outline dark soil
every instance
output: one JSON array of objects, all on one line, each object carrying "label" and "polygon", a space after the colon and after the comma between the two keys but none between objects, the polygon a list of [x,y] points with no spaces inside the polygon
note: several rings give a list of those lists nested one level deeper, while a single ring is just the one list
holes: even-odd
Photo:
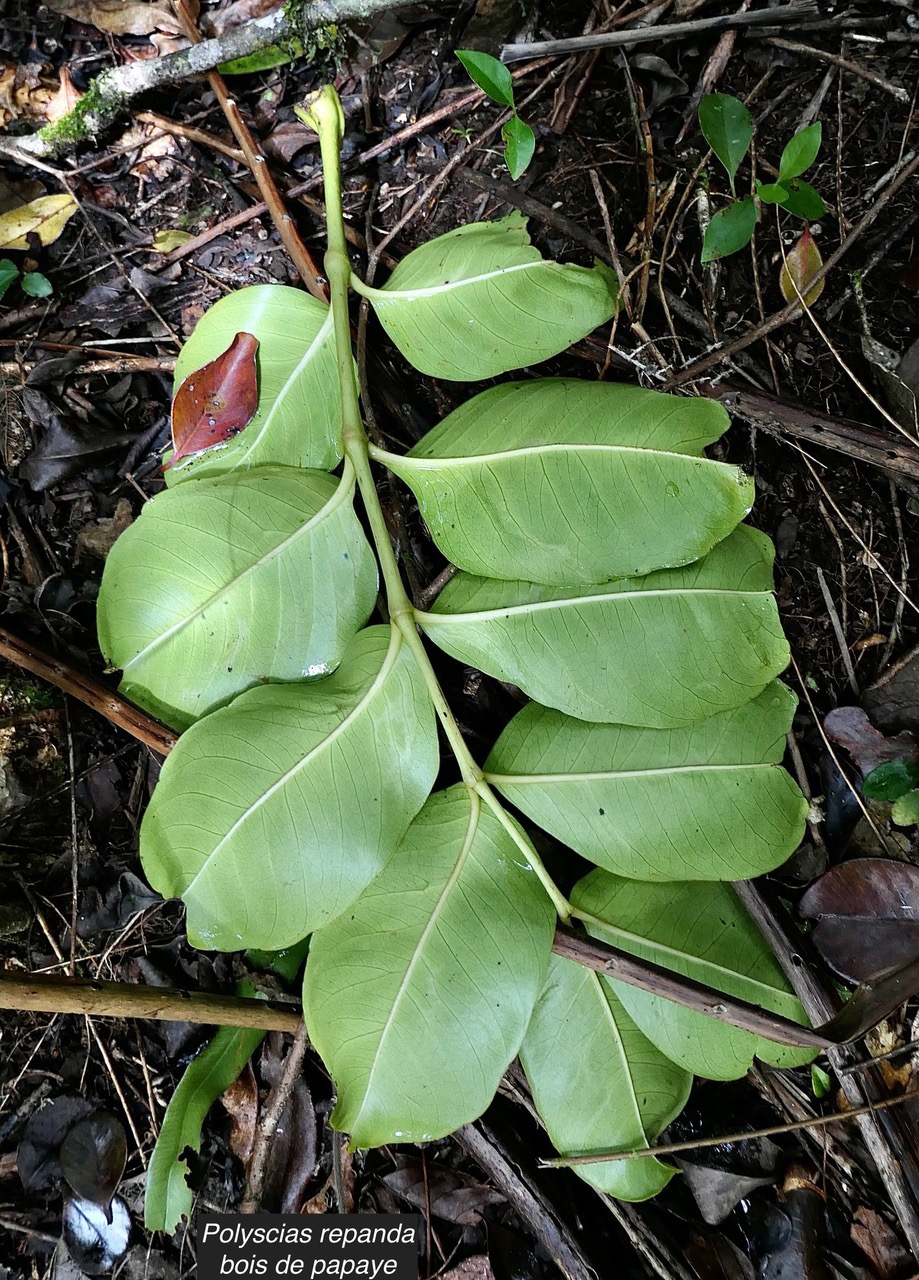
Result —
[{"label": "dark soil", "polygon": [[[721,358],[682,390],[719,396],[738,390],[779,398],[767,423],[738,419],[713,454],[743,464],[757,479],[753,521],[777,541],[776,591],[796,662],[786,679],[802,695],[796,731],[804,782],[827,803],[828,824],[765,888],[782,910],[830,863],[866,850],[919,860],[908,832],[891,833],[883,850],[853,828],[817,723],[834,706],[851,702],[919,638],[912,593],[919,511],[919,445],[898,432],[887,387],[864,351],[867,338],[901,355],[917,337],[916,179],[886,201],[890,175],[915,149],[916,17],[901,0],[853,5],[819,30],[783,35],[861,66],[887,85],[773,43],[755,28],[739,35],[706,88],[744,97],[757,121],[755,161],[764,182],[801,121],[822,120],[824,142],[810,179],[831,209],[811,231],[826,259],[879,200],[880,214],[830,275],[815,317],[788,321],[732,358]],[[535,162],[516,186],[504,167],[489,104],[425,125],[425,116],[470,88],[450,49],[463,46],[466,16],[439,4],[347,38],[317,60],[240,78],[233,85],[281,184],[318,174],[318,152],[294,123],[293,105],[333,76],[349,114],[345,201],[352,227],[375,242],[398,224],[393,257],[462,222],[503,216],[524,197],[534,240],[548,256],[588,264],[596,248],[652,267],[630,278],[632,313],[549,365],[547,371],[660,386],[720,341],[729,344],[784,305],[777,281],[781,257],[801,231],[800,221],[767,209],[753,247],[711,268],[699,267],[701,181],[724,194],[725,176],[705,155],[692,101],[722,32],[665,41],[664,24],[735,8],[707,1],[660,7],[661,43],[554,60],[523,76],[516,95],[539,138]],[[162,484],[174,356],[206,307],[240,285],[298,280],[268,217],[229,224],[258,198],[249,170],[215,149],[136,117],[147,111],[231,142],[223,115],[203,80],[144,98],[108,136],[43,170],[8,162],[0,177],[7,208],[69,184],[81,206],[58,241],[9,256],[53,281],[53,295],[33,301],[14,286],[0,304],[2,625],[49,655],[106,680],[93,624],[105,542]],[[536,1171],[550,1146],[529,1112],[522,1077],[513,1072],[479,1132],[488,1152],[474,1156],[468,1138],[336,1158],[330,1128],[331,1086],[320,1060],[311,1055],[284,1123],[302,1139],[278,1146],[270,1161],[262,1208],[315,1213],[340,1207],[331,1173],[343,1161],[345,1203],[364,1211],[423,1213],[427,1226],[422,1275],[519,1277],[630,1276],[901,1277],[916,1273],[902,1210],[894,1207],[854,1124],[777,1137],[769,1174],[719,1226],[707,1225],[684,1178],[647,1206],[614,1205],[567,1172]],[[158,773],[157,759],[118,727],[12,664],[0,663],[0,745],[12,795],[0,849],[0,931],[6,968],[229,991],[246,969],[241,957],[195,952],[185,940],[182,910],[144,890],[136,830]],[[122,1192],[136,1217],[124,1275],[174,1280],[194,1267],[194,1234],[149,1238],[142,1229],[143,1174],[172,1088],[209,1035],[202,1026],[0,1013],[0,1275],[63,1276],[58,1185],[25,1192],[16,1169],[17,1143],[45,1099],[76,1094],[119,1116],[128,1130],[128,1160]],[[65,67],[80,90],[103,68],[155,52],[145,36],[105,36],[93,25],[8,0],[0,53],[22,94],[0,104],[11,134],[39,126],[41,87],[53,92]],[[756,1074],[734,1085],[700,1083],[671,1137],[704,1136],[805,1118],[841,1105],[835,1087],[820,1101],[804,1071]],[[392,447],[406,447],[471,390],[410,375],[373,322],[366,338],[377,430]],[[440,658],[444,683],[475,751],[485,751],[520,702],[513,692]],[[193,1179],[200,1207],[235,1210],[246,1190],[228,1113],[212,1109]],[[914,469],[896,474],[798,434],[781,405],[863,425],[883,451],[898,448]],[[425,589],[444,568],[405,492],[396,494],[413,584]],[[614,13],[599,3],[542,8],[534,38],[574,34]],[[264,1105],[290,1043],[272,1033],[256,1055],[245,1088]],[[748,1144],[711,1155],[725,1182],[762,1172],[763,1151]],[[219,230],[209,243],[176,261],[150,247],[157,232]],[[912,1005],[877,1032],[874,1053],[914,1039]],[[516,20],[483,3],[476,18],[488,47],[511,35]],[[910,1055],[895,1058],[883,1085],[891,1095],[915,1088]],[[894,1157],[919,1161],[912,1110],[903,1109]],[[305,243],[321,259],[322,219],[292,202]],[[361,153],[416,121],[415,134],[368,163]],[[685,307],[661,308],[659,262],[666,255],[663,283]],[[615,9],[617,27],[652,6]]]}]

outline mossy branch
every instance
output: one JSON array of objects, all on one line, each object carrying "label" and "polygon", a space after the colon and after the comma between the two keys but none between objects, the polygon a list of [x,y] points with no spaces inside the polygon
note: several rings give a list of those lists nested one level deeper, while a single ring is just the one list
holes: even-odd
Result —
[{"label": "mossy branch", "polygon": [[2,149],[21,158],[50,159],[74,148],[81,142],[98,137],[142,93],[207,72],[227,62],[243,58],[271,46],[295,38],[301,40],[321,28],[356,19],[365,19],[392,9],[394,0],[293,0],[277,12],[176,53],[149,60],[135,61],[102,73],[92,83],[86,93],[66,116],[28,137],[3,140]]}]

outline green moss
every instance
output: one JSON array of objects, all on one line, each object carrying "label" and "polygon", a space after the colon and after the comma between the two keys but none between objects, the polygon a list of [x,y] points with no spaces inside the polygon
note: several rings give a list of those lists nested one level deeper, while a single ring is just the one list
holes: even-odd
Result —
[{"label": "green moss", "polygon": [[104,90],[103,76],[91,83],[88,89],[70,112],[59,120],[39,130],[38,136],[51,147],[63,144],[74,143],[94,137],[121,109],[123,95]]}]

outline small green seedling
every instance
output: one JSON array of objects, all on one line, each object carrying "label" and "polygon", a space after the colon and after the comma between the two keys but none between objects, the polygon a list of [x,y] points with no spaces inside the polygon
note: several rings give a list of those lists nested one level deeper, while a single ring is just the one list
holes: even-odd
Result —
[{"label": "small green seedling", "polygon": [[[822,127],[819,121],[797,132],[784,148],[779,164],[778,180],[773,183],[755,182],[755,194],[740,200],[736,199],[735,179],[739,167],[750,147],[753,137],[753,122],[747,107],[737,98],[727,94],[711,94],[703,98],[699,107],[699,121],[704,137],[726,170],[734,199],[728,206],[715,214],[706,230],[701,259],[705,264],[738,251],[750,242],[755,228],[759,207],[774,203],[806,221],[817,219],[825,213],[825,206],[820,195],[800,177],[815,161],[821,143]],[[816,247],[808,251],[811,258]]]},{"label": "small green seedling", "polygon": [[38,272],[31,271],[21,272],[14,262],[6,257],[0,260],[0,300],[4,297],[10,287],[17,281],[22,289],[28,296],[39,298],[49,296],[53,291],[53,286],[46,276]]},{"label": "small green seedling", "polygon": [[891,818],[898,826],[910,826],[919,823],[919,765],[909,759],[896,759],[880,765],[865,777],[862,783],[863,794],[869,798],[892,803]]},{"label": "small green seedling", "polygon": [[[512,77],[507,67],[491,55],[473,50],[455,50],[456,55],[474,82],[487,96],[500,105],[515,109]],[[535,136],[531,127],[519,118],[516,111],[503,127],[502,136],[505,143],[504,157],[512,179],[517,181],[529,166],[535,152]]]}]

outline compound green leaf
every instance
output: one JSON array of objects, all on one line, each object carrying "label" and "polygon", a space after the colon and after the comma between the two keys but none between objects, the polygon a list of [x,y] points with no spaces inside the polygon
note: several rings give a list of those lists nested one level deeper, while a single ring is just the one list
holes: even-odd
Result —
[{"label": "compound green leaf", "polygon": [[[186,1180],[190,1170],[184,1155],[188,1147],[194,1152],[200,1151],[202,1125],[211,1106],[236,1080],[267,1033],[261,1030],[221,1027],[211,1041],[187,1068],[168,1105],[147,1171],[144,1208],[146,1228],[173,1234],[183,1217],[191,1221],[194,1193]],[[240,984],[239,994],[251,996],[255,994],[250,983]]]},{"label": "compound green leaf", "polygon": [[189,376],[224,352],[239,332],[251,333],[258,341],[259,403],[255,416],[242,433],[220,446],[179,463],[164,474],[170,487],[189,479],[241,471],[271,464],[332,470],[342,457],[340,395],[330,308],[301,290],[276,284],[245,287],[223,297],[204,314],[178,357],[175,373],[175,390]]},{"label": "compound green leaf", "polygon": [[434,712],[415,662],[398,633],[385,626],[363,630],[352,642],[338,671],[325,681],[254,688],[189,729],[167,759],[141,828],[140,854],[149,880],[165,897],[182,897],[187,907],[187,932],[193,946],[222,950],[287,947],[343,912],[387,862],[432,788],[439,763]]},{"label": "compound green leaf", "polygon": [[455,565],[480,576],[564,585],[595,583],[697,560],[732,531],[753,505],[753,481],[740,469],[698,457],[702,446],[718,438],[729,425],[724,408],[712,400],[679,398],[624,385],[554,378],[492,387],[452,413],[404,457],[375,450],[373,455],[409,484],[438,547]]},{"label": "compound green leaf", "polygon": [[278,468],[189,482],[158,494],[117,541],[106,562],[99,602],[98,627],[100,646],[112,667],[123,671],[121,690],[126,696],[175,727],[182,728],[251,686],[267,680],[291,681],[328,674],[338,663],[345,645],[366,620],[376,600],[377,565],[353,509],[354,475],[348,466],[340,482],[321,472]]},{"label": "compound green leaf", "polygon": [[424,1141],[443,1136],[480,1115],[490,1102],[509,1063],[517,1053],[545,977],[554,931],[554,910],[524,852],[495,815],[464,785],[434,794],[409,829],[396,855],[351,908],[313,938],[304,981],[304,1012],[311,1039],[333,1076],[339,1094],[332,1124],[350,1134],[355,1146],[367,1147],[395,1141]]},{"label": "compound green leaf", "polygon": [[582,338],[614,315],[618,287],[614,274],[600,263],[589,269],[545,260],[530,243],[524,216],[516,212],[501,221],[470,224],[430,241],[406,256],[382,289],[371,288],[352,277],[353,288],[369,298],[386,332],[405,357],[421,372],[440,378],[463,381],[487,378],[548,359]]},{"label": "compound green leaf", "polygon": [[[664,1056],[636,1027],[606,979],[567,959],[552,956],[545,985],[519,1053],[537,1107],[555,1148],[563,1155],[586,1155],[594,1152],[631,1151],[646,1148],[685,1106],[693,1077]],[[649,1157],[638,1160],[575,1166],[574,1171],[596,1189],[624,1200],[640,1201],[660,1193],[677,1170]]]},{"label": "compound green leaf", "polygon": [[419,623],[432,641],[458,660],[518,686],[537,701],[583,720],[660,728],[681,727],[750,701],[786,667],[790,656],[771,591],[773,548],[766,536],[741,525],[702,560],[681,568],[584,588],[561,588],[522,582],[502,582],[460,573],[447,585],[430,613],[419,613]]},{"label": "compound green leaf", "polygon": [[[805,1015],[760,932],[727,883],[674,882],[659,884],[627,880],[598,869],[576,884],[570,899],[594,936],[633,954],[807,1026]],[[737,1079],[746,1073],[755,1056],[775,1066],[788,1067],[812,1061],[815,1051],[783,1046],[678,1005],[662,997],[613,981],[613,988],[637,1026],[668,1057],[688,1071],[710,1079]]]},{"label": "compound green leaf", "polygon": [[747,879],[781,866],[799,845],[805,826],[807,801],[780,764],[797,702],[792,692],[775,681],[750,702],[679,730],[591,724],[530,702],[507,726],[486,763],[487,778],[530,819],[595,864],[623,876],[649,881]]}]

